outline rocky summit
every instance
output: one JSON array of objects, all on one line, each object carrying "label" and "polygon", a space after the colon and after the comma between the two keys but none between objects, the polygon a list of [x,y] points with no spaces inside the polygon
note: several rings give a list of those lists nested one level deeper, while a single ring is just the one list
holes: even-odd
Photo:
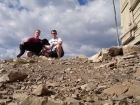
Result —
[{"label": "rocky summit", "polygon": [[103,48],[101,51],[89,58],[83,55],[80,55],[76,57],[64,59],[55,59],[47,58],[43,56],[34,56],[30,58],[22,57],[24,58],[14,58],[7,60],[0,60],[0,105],[140,105],[140,45],[135,45],[131,46],[127,45],[122,47],[114,46],[107,48]]}]

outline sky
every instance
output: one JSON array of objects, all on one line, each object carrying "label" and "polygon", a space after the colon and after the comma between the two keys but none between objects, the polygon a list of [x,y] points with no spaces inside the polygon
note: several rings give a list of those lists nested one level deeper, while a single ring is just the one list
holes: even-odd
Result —
[{"label": "sky", "polygon": [[[58,33],[57,37],[60,37],[63,41],[63,46],[65,53],[64,58],[77,57],[75,56],[84,55],[88,57],[92,56],[97,53],[103,48],[108,48],[112,46],[117,46],[117,38],[115,20],[114,14],[114,10],[112,0],[0,0],[0,54],[0,58],[4,59],[15,58],[19,51],[19,46],[20,42],[25,41],[29,38],[34,36],[35,29],[40,29],[41,33],[40,38],[42,39],[44,38],[51,39],[51,30],[55,29]],[[114,0],[115,2],[117,22],[118,26],[119,34],[120,36],[120,7],[119,0]],[[26,54],[22,55],[26,57]]]}]

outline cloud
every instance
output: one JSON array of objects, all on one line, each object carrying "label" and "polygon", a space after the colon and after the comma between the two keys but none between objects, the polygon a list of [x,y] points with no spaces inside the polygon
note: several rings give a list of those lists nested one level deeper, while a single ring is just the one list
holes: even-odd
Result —
[{"label": "cloud", "polygon": [[[41,30],[41,34],[40,38],[45,38],[50,39],[51,37],[50,33],[52,29],[56,29],[58,32],[58,37],[61,37],[63,41],[63,45],[65,52],[64,58],[76,56],[80,54],[83,54],[89,57],[93,55],[99,51],[103,48],[106,48],[117,44],[116,37],[116,31],[114,14],[113,5],[110,0],[88,0],[85,5],[80,5],[78,0],[42,0],[30,0],[30,4],[27,0],[11,0],[13,1],[6,0],[2,0],[0,3],[1,10],[0,8],[0,48],[2,49],[0,52],[0,58],[5,59],[11,57],[15,57],[19,52],[18,46],[21,41],[26,41],[30,37],[34,36],[34,32],[37,28]],[[120,17],[119,2],[115,0],[116,8],[117,12],[118,26],[120,26]],[[13,54],[12,49],[14,52]]]}]

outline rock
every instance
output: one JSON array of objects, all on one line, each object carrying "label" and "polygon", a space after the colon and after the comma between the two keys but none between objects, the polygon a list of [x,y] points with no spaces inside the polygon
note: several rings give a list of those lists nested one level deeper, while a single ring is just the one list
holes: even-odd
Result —
[{"label": "rock", "polygon": [[122,47],[118,46],[113,46],[109,48],[103,48],[102,50],[102,54],[104,54],[112,56],[116,56],[122,54]]},{"label": "rock", "polygon": [[39,85],[33,92],[33,94],[38,95],[46,95],[48,91],[48,89],[43,85]]},{"label": "rock", "polygon": [[1,58],[0,57],[0,62],[4,62],[5,61]]},{"label": "rock", "polygon": [[137,57],[137,55],[126,55],[121,58],[123,59],[129,59]]},{"label": "rock", "polygon": [[63,104],[64,102],[63,101],[55,100],[48,98],[48,101],[46,105],[65,105]]},{"label": "rock", "polygon": [[48,98],[46,97],[40,97],[32,96],[28,96],[28,97],[22,100],[17,104],[20,105],[47,105],[47,102]]},{"label": "rock", "polygon": [[113,46],[109,48],[109,53],[108,51],[109,55],[113,56],[122,55],[122,47],[120,46]]},{"label": "rock", "polygon": [[82,90],[91,91],[95,89],[96,87],[96,85],[91,83],[87,84],[85,84],[81,86],[81,88]]},{"label": "rock", "polygon": [[48,60],[48,58],[44,56],[39,56],[39,58],[41,58],[43,60]]},{"label": "rock", "polygon": [[72,94],[72,96],[71,97],[75,99],[78,99],[78,94]]},{"label": "rock", "polygon": [[80,101],[75,99],[71,97],[67,97],[64,102],[70,102],[75,103],[79,103]]},{"label": "rock", "polygon": [[88,58],[84,55],[80,55],[75,58],[86,58],[86,59]]},{"label": "rock", "polygon": [[134,96],[139,96],[140,94],[139,88],[140,86],[140,82],[137,82],[132,85],[130,87],[127,93],[126,94],[130,95],[130,94]]},{"label": "rock", "polygon": [[88,60],[92,60],[94,62],[101,62],[102,60],[101,61],[100,56],[103,54],[100,52],[88,58]]},{"label": "rock", "polygon": [[121,96],[113,98],[110,100],[116,101],[120,101],[130,97],[134,97],[131,95],[121,95]]},{"label": "rock", "polygon": [[98,86],[97,89],[106,89],[108,87],[106,86]]},{"label": "rock", "polygon": [[29,94],[24,93],[20,94],[22,93],[14,93],[13,96],[14,99],[22,100],[23,99],[29,96],[27,95]]},{"label": "rock", "polygon": [[136,96],[136,99],[140,100],[140,96]]},{"label": "rock", "polygon": [[139,67],[136,72],[136,73],[133,74],[134,77],[139,77],[140,75],[140,67]]},{"label": "rock", "polygon": [[113,101],[111,100],[105,100],[107,101],[103,102],[104,104],[102,105],[113,105]]},{"label": "rock", "polygon": [[8,105],[17,105],[17,103],[11,102],[12,103],[8,103]]},{"label": "rock", "polygon": [[139,75],[136,79],[136,80],[140,81],[140,77]]},{"label": "rock", "polygon": [[124,85],[117,85],[115,86],[114,86],[110,88],[104,90],[103,92],[107,94],[114,95],[112,94],[117,94],[118,96],[124,93],[125,93],[128,88],[128,86]]},{"label": "rock", "polygon": [[140,53],[140,46],[138,45],[126,45],[122,47],[123,53],[125,55],[136,54]]},{"label": "rock", "polygon": [[109,68],[110,67],[115,67],[116,66],[116,62],[110,62],[105,65]]},{"label": "rock", "polygon": [[4,104],[12,101],[12,99],[11,99],[0,99],[0,105],[6,105]]},{"label": "rock", "polygon": [[5,70],[5,69],[0,69],[0,73],[8,72]]},{"label": "rock", "polygon": [[125,100],[123,100],[119,102],[118,105],[128,105],[128,102]]},{"label": "rock", "polygon": [[57,87],[61,85],[57,82],[46,82],[46,84],[49,88],[50,86],[53,87]]},{"label": "rock", "polygon": [[14,71],[9,72],[11,73],[6,74],[1,77],[0,78],[0,82],[5,82],[9,81],[13,82],[18,80],[23,81],[28,75],[25,73]]}]

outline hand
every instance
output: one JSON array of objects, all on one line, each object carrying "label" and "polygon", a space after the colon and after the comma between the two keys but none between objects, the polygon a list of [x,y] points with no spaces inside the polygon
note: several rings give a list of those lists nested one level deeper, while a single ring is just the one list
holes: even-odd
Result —
[{"label": "hand", "polygon": [[51,47],[53,48],[53,47],[57,45],[55,44],[54,43]]},{"label": "hand", "polygon": [[25,43],[23,41],[19,44],[23,45]]}]

